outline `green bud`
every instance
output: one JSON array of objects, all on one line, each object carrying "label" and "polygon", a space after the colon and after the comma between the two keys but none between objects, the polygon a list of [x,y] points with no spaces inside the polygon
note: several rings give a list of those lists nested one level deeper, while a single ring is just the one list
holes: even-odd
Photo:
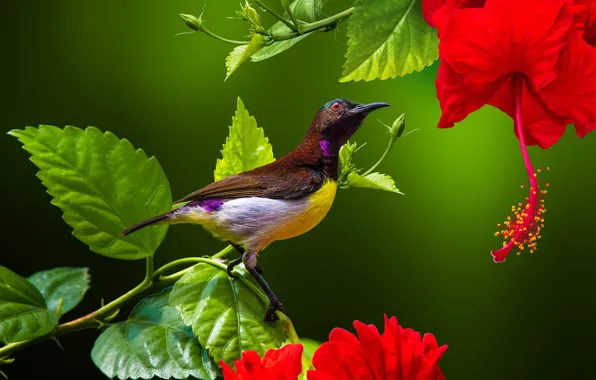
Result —
[{"label": "green bud", "polygon": [[252,8],[250,4],[247,0],[244,7],[241,4],[241,9],[240,16],[256,27],[258,28],[262,27],[260,17],[257,11],[253,8]]},{"label": "green bud", "polygon": [[198,18],[192,15],[186,14],[180,14],[180,16],[189,28],[190,28],[195,31],[197,31],[201,30],[203,21],[202,20],[202,15]]},{"label": "green bud", "polygon": [[287,0],[281,0],[281,3],[285,10],[286,9],[287,9],[289,5],[289,1]]},{"label": "green bud", "polygon": [[405,128],[405,114],[402,114],[396,119],[390,129],[390,133],[394,138],[398,138],[402,135]]}]

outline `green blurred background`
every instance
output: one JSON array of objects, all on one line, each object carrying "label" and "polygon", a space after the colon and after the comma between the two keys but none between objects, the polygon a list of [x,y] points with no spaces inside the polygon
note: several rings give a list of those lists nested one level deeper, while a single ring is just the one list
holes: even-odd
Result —
[{"label": "green blurred background", "polygon": [[[596,260],[595,211],[596,132],[580,141],[571,128],[557,145],[546,151],[533,147],[530,151],[535,166],[552,168],[542,176],[551,183],[547,203],[547,221],[537,254],[511,255],[504,265],[494,264],[489,251],[502,243],[493,234],[512,206],[526,196],[520,185],[527,179],[510,118],[487,106],[449,131],[435,128],[441,111],[435,96],[434,80],[438,63],[420,73],[393,80],[340,84],[338,80],[346,49],[345,24],[335,32],[317,33],[282,55],[257,64],[245,64],[224,84],[224,58],[233,47],[200,34],[174,36],[187,30],[177,13],[199,14],[207,2],[205,18],[209,28],[234,39],[246,34],[243,22],[227,19],[238,7],[238,0],[114,1],[59,1],[13,2],[1,13],[0,29],[3,41],[2,100],[2,131],[38,124],[93,126],[116,133],[157,158],[168,175],[175,199],[212,181],[214,167],[239,95],[270,139],[277,157],[287,153],[301,140],[315,112],[323,103],[340,96],[359,102],[386,101],[394,106],[374,113],[354,139],[368,145],[357,154],[356,161],[364,166],[374,163],[386,145],[386,131],[375,119],[390,124],[402,111],[407,114],[407,129],[421,129],[399,142],[379,170],[391,174],[405,196],[358,188],[340,192],[328,217],[309,234],[273,245],[260,256],[267,280],[283,302],[300,335],[324,341],[332,327],[351,328],[353,319],[382,326],[383,313],[397,316],[402,325],[434,334],[440,343],[450,345],[440,365],[449,379],[574,379],[593,369]],[[36,169],[15,139],[5,134],[0,140],[2,154],[3,246],[0,263],[23,275],[54,266],[90,266],[93,286],[77,313],[88,312],[136,285],[143,276],[144,262],[124,262],[98,256],[73,237],[35,175]],[[98,331],[86,331],[60,337],[65,353],[50,341],[20,352],[15,363],[5,369],[11,379],[48,377],[103,379],[88,356]],[[215,253],[224,245],[193,226],[173,226],[155,258],[157,265],[180,257]],[[350,5],[350,1],[329,1],[323,12],[329,15]]]}]

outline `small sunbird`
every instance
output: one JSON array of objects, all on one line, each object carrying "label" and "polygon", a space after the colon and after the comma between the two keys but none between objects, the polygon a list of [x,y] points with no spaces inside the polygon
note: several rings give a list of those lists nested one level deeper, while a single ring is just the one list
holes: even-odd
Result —
[{"label": "small sunbird", "polygon": [[270,300],[264,321],[276,321],[275,310],[284,311],[282,305],[263,278],[261,269],[257,264],[257,255],[272,242],[298,236],[310,230],[322,221],[330,209],[335,197],[337,186],[340,149],[361,126],[365,118],[370,112],[390,105],[383,102],[360,104],[339,98],[327,103],[318,110],[304,139],[292,152],[267,165],[216,181],[188,195],[173,204],[189,202],[174,210],[138,223],[122,232],[123,237],[148,225],[189,223],[200,225],[221,239],[229,242],[242,256],[230,262],[227,268],[228,274],[233,278],[232,269],[242,262],[250,274],[254,277]]}]

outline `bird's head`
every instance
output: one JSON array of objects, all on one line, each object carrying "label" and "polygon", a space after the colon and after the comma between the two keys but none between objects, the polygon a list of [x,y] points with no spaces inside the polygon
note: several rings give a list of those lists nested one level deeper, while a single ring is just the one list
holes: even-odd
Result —
[{"label": "bird's head", "polygon": [[338,98],[325,104],[316,114],[311,127],[311,131],[317,132],[322,140],[338,151],[341,146],[347,142],[350,137],[359,129],[367,115],[374,110],[385,107],[390,106],[390,104],[382,102],[376,102],[368,104],[358,104],[342,98]]}]

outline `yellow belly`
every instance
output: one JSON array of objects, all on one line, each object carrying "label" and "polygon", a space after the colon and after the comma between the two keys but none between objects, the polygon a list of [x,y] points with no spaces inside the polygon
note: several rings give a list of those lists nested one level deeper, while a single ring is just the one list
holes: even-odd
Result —
[{"label": "yellow belly", "polygon": [[308,207],[299,215],[278,228],[271,236],[271,241],[288,239],[302,234],[312,229],[322,221],[332,206],[337,189],[337,183],[331,180],[327,180],[318,191],[308,196]]},{"label": "yellow belly", "polygon": [[183,223],[189,223],[201,225],[220,239],[233,242],[247,248],[258,252],[265,248],[274,241],[288,239],[302,234],[310,230],[320,223],[332,206],[337,188],[336,181],[326,180],[319,190],[305,198],[297,200],[284,200],[249,197],[231,200],[224,203],[221,209],[213,212],[207,211],[201,207],[181,208],[180,212],[163,222],[170,224]]}]

